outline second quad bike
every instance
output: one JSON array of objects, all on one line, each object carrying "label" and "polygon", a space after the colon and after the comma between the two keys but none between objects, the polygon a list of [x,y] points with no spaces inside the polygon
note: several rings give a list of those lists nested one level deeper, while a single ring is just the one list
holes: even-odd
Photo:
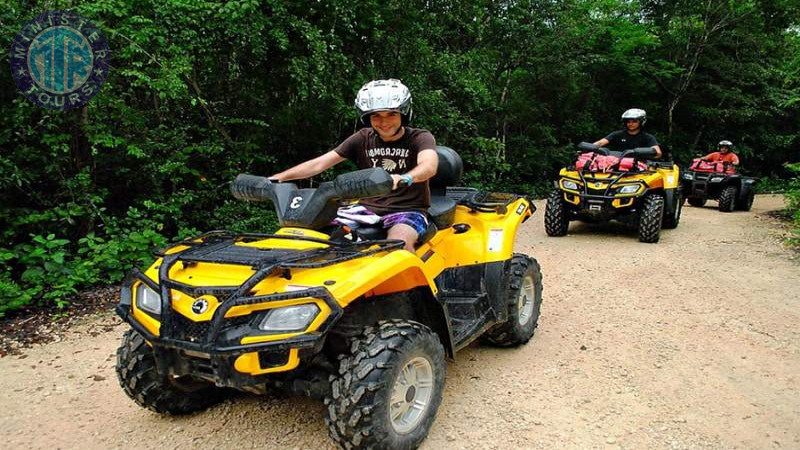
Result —
[{"label": "second quad bike", "polygon": [[201,410],[221,400],[226,387],[258,394],[279,387],[324,400],[330,437],[343,448],[416,448],[426,437],[442,399],[447,359],[478,338],[500,346],[515,346],[527,343],[537,327],[542,297],[542,276],[536,259],[513,251],[517,227],[534,213],[534,206],[523,196],[454,187],[462,175],[462,159],[450,148],[438,147],[439,163],[437,176],[431,180],[430,226],[417,243],[416,254],[403,249],[403,241],[387,240],[384,229],[371,227],[349,228],[331,225],[340,203],[388,193],[393,185],[390,175],[380,167],[346,173],[313,189],[298,189],[294,183],[274,183],[262,177],[239,175],[230,190],[240,199],[274,202],[282,228],[273,234],[236,234],[217,230],[179,243],[157,253],[158,258],[144,271],[135,270],[124,284],[117,312],[130,326],[117,353],[116,371],[123,391],[139,405],[159,413],[180,414]]},{"label": "second quad bike", "polygon": [[703,207],[708,199],[717,200],[719,210],[723,212],[731,212],[735,210],[747,211],[751,209],[754,199],[754,187],[758,180],[757,178],[744,176],[737,173],[734,166],[727,162],[708,162],[695,158],[687,171],[682,172],[682,185],[683,195],[690,205],[697,207]]},{"label": "second quad bike", "polygon": [[639,241],[650,243],[658,242],[662,228],[670,229],[679,226],[682,202],[680,186],[679,168],[671,162],[650,161],[656,155],[653,148],[639,148],[619,152],[611,151],[583,141],[578,147],[581,152],[576,162],[560,171],[560,177],[548,198],[544,217],[546,233],[550,236],[566,236],[570,221],[602,222],[615,220],[636,223]]}]

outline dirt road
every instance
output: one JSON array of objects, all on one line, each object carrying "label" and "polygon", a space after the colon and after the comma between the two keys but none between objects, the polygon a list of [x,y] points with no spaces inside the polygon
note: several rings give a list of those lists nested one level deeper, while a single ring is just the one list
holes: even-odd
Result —
[{"label": "dirt road", "polygon": [[[542,225],[543,208],[523,227],[517,249],[537,257],[544,273],[544,300],[539,330],[533,340],[523,348],[506,350],[475,345],[459,353],[448,367],[446,393],[436,421],[423,449],[458,448],[800,448],[800,262],[780,245],[780,227],[763,213],[780,208],[781,198],[759,195],[751,213],[723,214],[711,208],[686,208],[680,228],[663,232],[660,244],[640,244],[634,232],[572,224],[567,238],[546,238]],[[24,355],[0,358],[0,438],[3,448],[261,448],[332,448],[322,421],[323,405],[301,397],[277,398],[237,397],[202,413],[180,418],[162,417],[139,408],[121,392],[114,372],[115,350],[125,327],[110,313],[89,318],[60,341],[26,350]]]}]

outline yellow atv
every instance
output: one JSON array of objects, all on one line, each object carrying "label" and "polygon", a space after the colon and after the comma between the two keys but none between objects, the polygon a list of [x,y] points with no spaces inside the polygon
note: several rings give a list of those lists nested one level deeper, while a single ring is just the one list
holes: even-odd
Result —
[{"label": "yellow atv", "polygon": [[580,220],[588,222],[603,222],[615,220],[636,224],[640,242],[654,243],[658,241],[662,227],[667,229],[676,228],[679,224],[682,204],[679,168],[674,163],[648,160],[656,156],[653,148],[641,148],[617,152],[584,142],[578,145],[581,153],[576,163],[560,171],[560,177],[548,198],[544,217],[546,233],[550,236],[566,236],[570,220]]},{"label": "yellow atv", "polygon": [[538,262],[529,256],[512,253],[517,227],[533,213],[533,206],[526,197],[447,186],[457,183],[463,171],[460,157],[451,149],[439,146],[439,170],[432,182],[431,224],[417,244],[416,254],[403,250],[403,241],[387,240],[382,228],[349,229],[330,225],[341,202],[388,193],[393,183],[388,173],[379,168],[351,172],[319,185],[317,189],[298,189],[293,183],[273,183],[262,177],[240,175],[230,187],[236,197],[256,201],[271,200],[275,205],[282,228],[273,234],[234,234],[223,231],[210,232],[162,250],[153,264],[143,272],[135,270],[124,284],[117,312],[133,328],[124,334],[117,356],[117,374],[124,392],[141,406],[160,413],[179,414],[200,410],[220,401],[225,387],[259,394],[278,387],[325,400],[329,434],[342,448],[415,448],[426,438],[442,398],[447,358],[480,337],[499,346],[514,346],[526,343],[534,334],[540,312],[542,280]]}]

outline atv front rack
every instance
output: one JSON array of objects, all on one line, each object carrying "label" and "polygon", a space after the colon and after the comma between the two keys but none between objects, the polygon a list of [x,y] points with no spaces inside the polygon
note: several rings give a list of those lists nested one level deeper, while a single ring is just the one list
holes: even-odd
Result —
[{"label": "atv front rack", "polygon": [[[173,255],[181,255],[180,260],[188,263],[207,262],[214,263],[248,265],[255,269],[277,260],[294,268],[316,268],[339,263],[344,261],[404,247],[401,240],[377,240],[357,242],[344,242],[327,240],[300,235],[248,233],[234,234],[224,230],[216,230],[173,244],[168,248],[155,251],[154,256],[165,257]],[[247,243],[267,239],[303,241],[327,245],[326,248],[302,251],[279,249],[264,249],[256,247],[234,245],[238,243]],[[181,246],[190,247],[179,252],[168,253],[169,249]]]}]

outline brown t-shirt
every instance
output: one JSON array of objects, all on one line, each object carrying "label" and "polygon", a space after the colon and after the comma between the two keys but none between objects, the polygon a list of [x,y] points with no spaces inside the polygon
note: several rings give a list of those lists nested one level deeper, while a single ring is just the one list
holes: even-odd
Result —
[{"label": "brown t-shirt", "polygon": [[[417,165],[417,158],[419,151],[427,149],[435,149],[435,140],[432,134],[427,130],[405,127],[405,134],[396,141],[384,142],[372,128],[363,128],[352,135],[334,149],[340,156],[352,160],[361,169],[377,167],[381,167],[391,174],[401,175],[407,173]],[[381,215],[401,211],[426,211],[430,204],[430,190],[428,180],[405,187],[401,187],[384,196],[368,198],[359,200],[359,204],[363,205],[377,214]]]}]

